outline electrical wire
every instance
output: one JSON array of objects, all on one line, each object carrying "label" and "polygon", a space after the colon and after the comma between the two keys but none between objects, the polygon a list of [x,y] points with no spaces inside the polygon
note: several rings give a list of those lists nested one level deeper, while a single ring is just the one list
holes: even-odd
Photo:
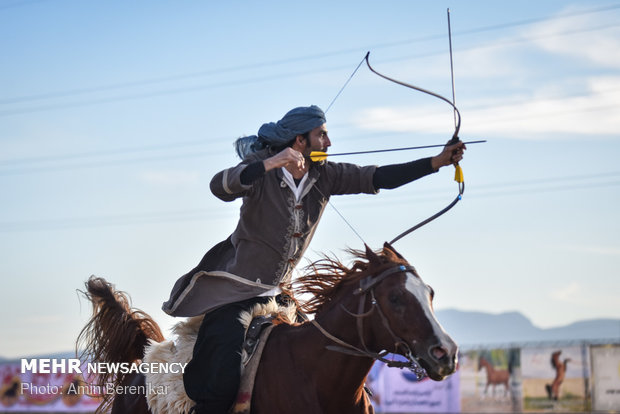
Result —
[{"label": "electrical wire", "polygon": [[[342,49],[324,53],[307,55],[284,59],[266,61],[187,73],[150,78],[84,88],[20,96],[0,99],[0,105],[10,104],[80,95],[116,90],[121,90],[131,87],[151,85],[183,80],[207,77],[215,75],[247,70],[255,70],[262,67],[270,67],[299,62],[314,60],[360,52],[360,50],[374,50],[406,45],[444,38],[444,34],[432,35],[391,42],[385,42],[359,48]],[[469,29],[455,32],[453,36],[461,36],[533,24],[551,20],[556,20],[590,14],[599,13],[620,9],[620,4],[613,5],[573,12],[567,12],[550,17],[540,17]],[[424,57],[429,55],[419,55]]]},{"label": "electrical wire", "polygon": [[[235,213],[231,210],[223,210],[219,208],[208,208],[172,211],[114,214],[108,215],[85,217],[71,217],[56,219],[27,220],[8,222],[0,222],[0,233],[35,231],[68,230],[106,226],[127,226],[163,224],[177,222],[183,222],[221,220],[223,216],[234,219]],[[478,184],[475,189],[469,192],[468,199],[474,199],[488,197],[512,197],[525,194],[548,193],[563,191],[589,190],[620,186],[620,181],[600,181],[606,179],[620,176],[620,171],[611,171],[592,174],[576,175],[561,177],[552,177],[528,180],[487,184]],[[391,209],[397,209],[401,206],[410,205],[410,196],[393,198],[389,200]],[[360,208],[360,201],[344,200],[340,204],[340,208]],[[415,197],[422,199],[426,202],[433,201],[429,194],[437,193],[437,191],[416,193]],[[444,196],[437,196],[436,200],[443,200]],[[517,189],[509,187],[522,187]]]}]

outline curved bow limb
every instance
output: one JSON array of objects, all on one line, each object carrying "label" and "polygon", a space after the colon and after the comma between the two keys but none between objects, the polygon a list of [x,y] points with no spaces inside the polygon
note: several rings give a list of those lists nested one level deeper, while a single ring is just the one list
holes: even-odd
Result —
[{"label": "curved bow limb", "polygon": [[[461,123],[461,116],[459,110],[452,101],[439,94],[417,86],[392,78],[377,71],[372,67],[369,61],[370,52],[366,52],[365,61],[370,71],[384,79],[399,85],[421,92],[439,99],[447,103],[453,108],[455,116],[455,129],[452,137],[446,145],[456,144],[459,140],[458,136]],[[405,236],[439,217],[448,211],[458,203],[462,198],[465,186],[461,169],[457,162],[455,165],[455,179],[458,183],[459,187],[459,191],[457,196],[450,204],[440,211],[398,235],[393,239],[388,244],[393,244]]]},{"label": "curved bow limb", "polygon": [[370,65],[369,59],[370,51],[368,51],[364,59],[370,71],[384,79],[405,87],[419,91],[442,100],[447,103],[452,107],[455,112],[456,118],[455,126],[455,130],[450,141],[445,145],[450,145],[456,143],[459,139],[458,135],[460,130],[461,120],[461,116],[459,111],[452,101],[445,97],[437,93],[431,91],[405,82],[392,78],[377,71]]}]

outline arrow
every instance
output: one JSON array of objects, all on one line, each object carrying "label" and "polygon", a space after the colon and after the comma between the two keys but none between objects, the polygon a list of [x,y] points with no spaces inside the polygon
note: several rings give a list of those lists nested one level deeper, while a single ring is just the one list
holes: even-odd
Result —
[{"label": "arrow", "polygon": [[[437,144],[435,145],[418,146],[375,150],[361,151],[341,153],[332,153],[332,154],[321,151],[312,151],[309,156],[310,160],[314,162],[323,161],[328,157],[338,156],[355,155],[363,154],[376,153],[399,151],[421,149],[440,147],[445,147],[446,144]],[[474,141],[464,142],[464,144],[471,144],[486,143],[486,140],[478,140]]]}]

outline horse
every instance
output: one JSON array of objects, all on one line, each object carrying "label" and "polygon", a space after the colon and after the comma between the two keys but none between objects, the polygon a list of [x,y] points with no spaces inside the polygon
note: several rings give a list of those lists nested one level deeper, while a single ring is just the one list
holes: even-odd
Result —
[{"label": "horse", "polygon": [[559,399],[560,387],[565,377],[568,362],[572,360],[570,358],[566,358],[563,363],[560,360],[561,349],[552,353],[551,358],[551,366],[556,370],[556,375],[552,383],[553,384],[546,384],[545,387],[549,399],[552,399],[556,401]]},{"label": "horse", "polygon": [[488,361],[482,356],[479,359],[479,369],[486,368],[487,380],[484,392],[486,396],[489,386],[492,385],[493,387],[493,395],[495,395],[495,389],[496,385],[503,384],[505,388],[504,393],[505,397],[508,393],[509,389],[509,385],[510,373],[508,370],[496,370],[494,366]]},{"label": "horse", "polygon": [[[437,321],[432,306],[434,294],[432,288],[423,282],[415,268],[387,243],[380,252],[374,252],[366,246],[366,251],[351,251],[356,259],[349,268],[336,260],[326,257],[308,266],[309,272],[282,289],[296,297],[306,294],[310,298],[298,304],[305,313],[314,314],[314,318],[306,321],[274,326],[264,348],[256,375],[251,401],[251,413],[343,414],[375,413],[364,387],[366,377],[376,359],[390,362],[385,357],[388,352],[403,355],[408,360],[400,365],[412,369],[422,368],[432,380],[439,381],[456,371],[458,347]],[[153,319],[143,312],[131,308],[128,297],[101,278],[91,277],[86,284],[86,296],[93,302],[93,315],[78,337],[76,346],[86,345],[83,355],[95,362],[134,362],[143,358],[147,341],[163,341],[161,331]],[[150,413],[144,395],[126,393],[116,394],[106,394],[98,411],[110,409],[112,413]],[[145,386],[145,378],[141,373],[99,378],[100,385],[110,381],[119,386]]]}]

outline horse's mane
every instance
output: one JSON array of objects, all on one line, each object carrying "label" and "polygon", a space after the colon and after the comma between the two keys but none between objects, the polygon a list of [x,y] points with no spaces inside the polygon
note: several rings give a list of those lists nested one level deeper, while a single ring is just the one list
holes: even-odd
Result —
[{"label": "horse's mane", "polygon": [[310,295],[310,297],[299,302],[299,306],[303,312],[316,314],[321,308],[332,300],[341,287],[356,283],[373,272],[377,272],[394,264],[408,264],[405,259],[387,245],[379,253],[373,252],[369,249],[365,251],[351,249],[347,249],[347,253],[355,259],[349,268],[334,257],[325,256],[321,259],[312,263],[305,268],[304,275],[298,278],[283,289],[286,293],[295,298]]}]

